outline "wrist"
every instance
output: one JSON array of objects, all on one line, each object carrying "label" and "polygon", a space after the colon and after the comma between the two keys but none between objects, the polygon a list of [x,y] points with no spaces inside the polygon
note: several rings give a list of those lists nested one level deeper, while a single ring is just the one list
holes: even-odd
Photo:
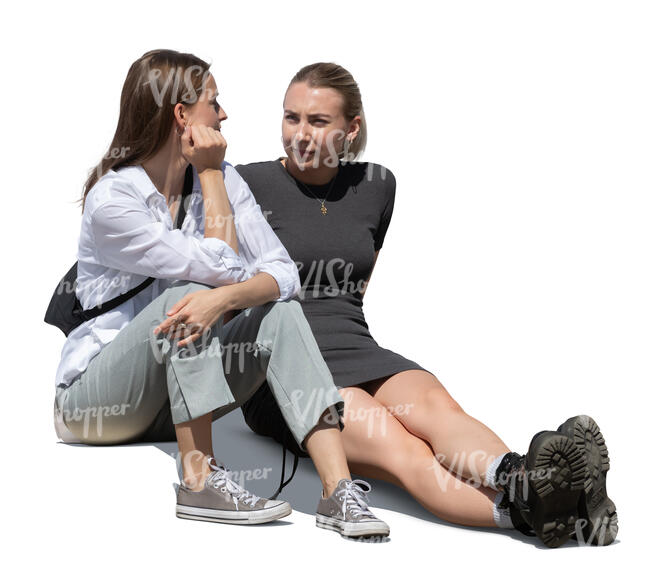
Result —
[{"label": "wrist", "polygon": [[239,307],[238,304],[239,295],[237,291],[237,285],[226,285],[215,289],[215,291],[218,291],[223,311],[235,310]]},{"label": "wrist", "polygon": [[218,169],[209,167],[206,167],[201,169],[197,169],[197,173],[200,180],[204,180],[208,179],[219,178],[223,179],[224,174],[221,168]]}]

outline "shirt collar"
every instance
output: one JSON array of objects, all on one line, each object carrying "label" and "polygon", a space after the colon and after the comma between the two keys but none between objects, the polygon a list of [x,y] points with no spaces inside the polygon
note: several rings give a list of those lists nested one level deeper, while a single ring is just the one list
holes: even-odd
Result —
[{"label": "shirt collar", "polygon": [[117,173],[133,183],[141,194],[145,199],[153,194],[157,194],[164,198],[164,196],[160,193],[158,191],[147,173],[141,165],[133,165],[123,167],[117,170]]},{"label": "shirt collar", "polygon": [[[164,196],[158,191],[147,173],[141,165],[133,165],[120,168],[116,172],[122,176],[133,182],[136,187],[143,197],[147,198],[153,194],[157,194],[164,198]],[[200,182],[196,168],[193,166],[193,178],[192,193],[200,192]]]}]

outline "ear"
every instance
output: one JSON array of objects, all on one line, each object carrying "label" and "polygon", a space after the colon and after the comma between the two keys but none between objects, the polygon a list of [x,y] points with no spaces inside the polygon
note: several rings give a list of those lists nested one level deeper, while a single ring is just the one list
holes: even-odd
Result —
[{"label": "ear", "polygon": [[351,121],[348,127],[347,136],[346,136],[348,140],[352,141],[356,138],[360,131],[361,127],[361,117],[357,115]]},{"label": "ear", "polygon": [[173,111],[175,122],[175,129],[177,133],[183,131],[188,121],[187,114],[188,113],[187,108],[183,103],[177,103],[174,107]]}]

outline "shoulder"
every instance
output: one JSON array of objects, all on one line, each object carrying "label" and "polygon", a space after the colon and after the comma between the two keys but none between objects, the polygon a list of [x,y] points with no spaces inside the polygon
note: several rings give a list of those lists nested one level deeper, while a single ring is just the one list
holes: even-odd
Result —
[{"label": "shoulder", "polygon": [[395,198],[396,180],[392,171],[386,167],[380,164],[372,162],[353,162],[345,164],[351,182],[361,185],[367,190],[389,199]]},{"label": "shoulder", "polygon": [[92,216],[97,209],[109,202],[123,204],[127,206],[137,201],[141,201],[143,197],[135,181],[130,178],[126,172],[122,172],[122,169],[115,171],[111,169],[102,176],[89,191],[86,197],[84,205],[84,214]]},{"label": "shoulder", "polygon": [[235,167],[237,171],[247,183],[254,182],[259,179],[266,179],[273,170],[276,161],[263,161],[259,162],[255,162],[246,164],[239,164]]}]

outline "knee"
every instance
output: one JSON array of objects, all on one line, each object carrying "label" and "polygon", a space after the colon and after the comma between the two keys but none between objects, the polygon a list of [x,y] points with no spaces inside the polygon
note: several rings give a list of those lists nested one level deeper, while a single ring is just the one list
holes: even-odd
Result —
[{"label": "knee", "polygon": [[306,321],[302,307],[298,301],[291,300],[272,302],[269,311],[269,313],[274,315],[277,323],[280,324],[292,326]]},{"label": "knee", "polygon": [[291,300],[277,301],[272,303],[271,309],[282,314],[298,314],[303,315],[302,307],[298,301],[290,299]]},{"label": "knee", "polygon": [[387,470],[402,480],[411,475],[415,469],[424,471],[432,467],[435,463],[434,454],[428,443],[416,436],[409,434],[409,436],[391,445],[384,450],[386,469]]},{"label": "knee", "polygon": [[443,418],[450,415],[465,413],[461,406],[447,391],[439,382],[423,392],[421,399],[414,405],[422,407],[428,412],[432,413],[436,418],[441,417]]}]

